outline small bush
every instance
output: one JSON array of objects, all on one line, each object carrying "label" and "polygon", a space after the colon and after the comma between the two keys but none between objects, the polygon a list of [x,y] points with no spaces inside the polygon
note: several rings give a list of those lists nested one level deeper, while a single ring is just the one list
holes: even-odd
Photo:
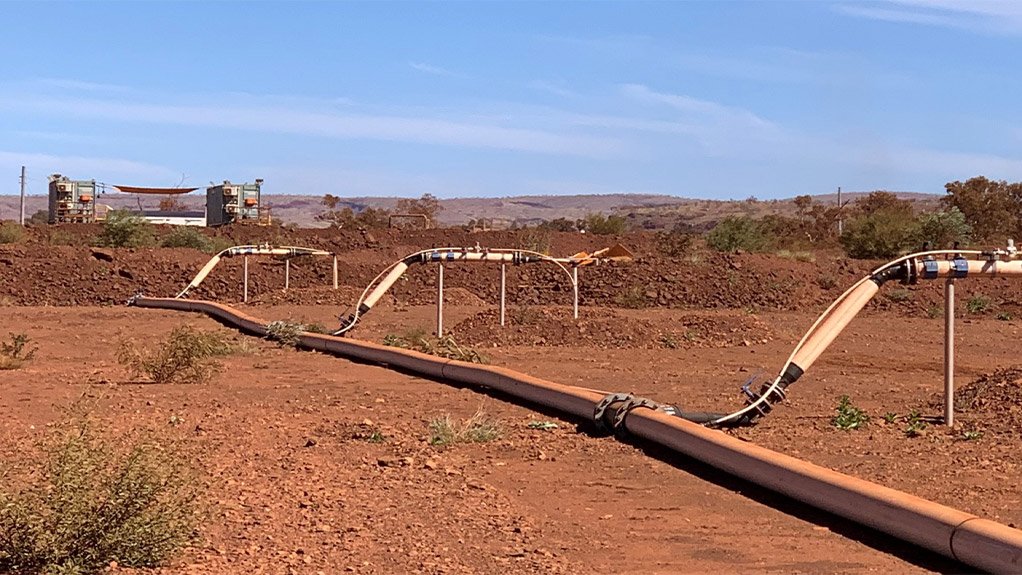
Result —
[{"label": "small bush", "polygon": [[933,212],[921,215],[919,219],[920,233],[922,240],[930,243],[932,249],[950,249],[957,243],[963,246],[969,243],[972,235],[972,227],[968,224],[964,215],[957,207],[952,207],[948,210]]},{"label": "small bush", "polygon": [[782,258],[801,262],[812,263],[816,261],[816,257],[814,253],[810,251],[795,251],[784,249],[777,251],[775,255]]},{"label": "small bush", "polygon": [[125,567],[148,568],[160,566],[195,539],[195,527],[199,519],[197,482],[185,459],[173,448],[150,440],[122,446],[97,435],[86,420],[60,426],[56,435],[42,446],[43,457],[35,458],[24,473],[0,476],[0,572],[75,575],[98,573],[114,561]]},{"label": "small bush", "polygon": [[109,212],[102,231],[97,239],[99,245],[107,247],[144,247],[153,245],[155,237],[151,225],[144,219],[126,210],[114,210]]},{"label": "small bush", "polygon": [[769,239],[765,229],[761,222],[748,216],[729,216],[718,223],[709,233],[706,238],[707,245],[712,249],[722,252],[734,252],[739,250],[750,251],[761,251],[767,248],[769,244]]},{"label": "small bush", "polygon": [[838,283],[836,279],[831,276],[819,276],[817,280],[817,285],[822,289],[828,291],[837,287]]},{"label": "small bush", "polygon": [[634,286],[617,295],[614,300],[616,305],[623,308],[632,309],[640,309],[649,307],[650,303],[644,287],[639,286]]},{"label": "small bush", "polygon": [[227,240],[220,238],[211,238],[203,234],[201,230],[195,227],[182,226],[178,226],[160,242],[160,247],[173,248],[190,248],[211,254],[219,252],[231,246]]},{"label": "small bush", "polygon": [[24,236],[24,228],[19,224],[12,221],[5,221],[0,224],[0,244],[6,244],[17,243],[23,240]]},{"label": "small bush", "polygon": [[26,222],[26,225],[33,227],[37,227],[47,225],[49,221],[49,212],[44,208],[33,213]]},{"label": "small bush", "polygon": [[689,254],[692,250],[695,238],[695,234],[691,233],[676,225],[675,228],[668,232],[658,232],[655,237],[655,245],[657,250],[661,255],[672,258],[678,258]]},{"label": "small bush", "polygon": [[836,414],[832,419],[832,424],[837,428],[841,430],[848,431],[858,429],[865,426],[868,422],[869,418],[861,409],[853,405],[847,395],[844,395],[839,398],[839,405],[835,408]]},{"label": "small bush", "polygon": [[844,232],[840,238],[840,242],[849,257],[860,259],[885,259],[894,257],[906,249],[918,243],[919,233],[918,225],[909,213],[879,211],[858,217],[848,222]]},{"label": "small bush", "polygon": [[416,330],[403,336],[388,334],[383,339],[383,344],[388,346],[409,349],[440,357],[473,363],[487,363],[487,359],[474,349],[460,346],[450,334],[439,338],[434,338],[421,331]]},{"label": "small bush", "polygon": [[913,410],[903,418],[906,424],[904,431],[905,436],[911,438],[921,436],[924,432],[928,425],[922,418],[921,414],[917,410]]},{"label": "small bush", "polygon": [[996,315],[996,319],[1000,321],[1011,321],[1013,318],[1012,314],[1008,312],[1001,312]]},{"label": "small bush", "polygon": [[600,213],[590,213],[580,221],[578,226],[580,230],[584,230],[588,233],[599,235],[617,235],[626,232],[628,228],[628,221],[623,217],[615,215],[605,216]]},{"label": "small bush", "polygon": [[0,342],[0,370],[8,370],[20,368],[25,362],[30,360],[34,357],[37,347],[31,343],[30,339],[26,334],[22,333],[15,334],[11,332],[9,341]]},{"label": "small bush", "polygon": [[278,320],[272,322],[267,325],[267,333],[266,338],[276,342],[282,347],[296,347],[299,341],[301,332],[306,331],[306,326],[302,323],[285,320]]},{"label": "small bush", "polygon": [[548,230],[539,228],[526,228],[518,233],[517,242],[517,248],[532,251],[544,254],[550,254],[551,233]]},{"label": "small bush", "polygon": [[932,305],[927,308],[926,313],[927,317],[931,319],[936,319],[942,317],[944,313],[943,307]]},{"label": "small bush", "polygon": [[163,343],[156,349],[141,347],[137,342],[130,340],[122,341],[117,360],[135,376],[147,376],[155,383],[201,383],[209,380],[222,370],[222,363],[213,357],[229,354],[234,348],[217,333],[200,332],[189,326],[182,326],[174,329]]},{"label": "small bush", "polygon": [[97,239],[91,236],[84,239],[66,230],[56,228],[50,230],[47,236],[47,242],[49,245],[62,246],[79,246],[85,244],[99,243]]},{"label": "small bush", "polygon": [[430,445],[444,446],[462,443],[480,443],[492,441],[500,437],[502,430],[501,422],[487,415],[481,407],[475,414],[462,422],[455,422],[448,413],[429,422],[430,437],[429,441]]},{"label": "small bush", "polygon": [[912,300],[912,292],[907,289],[895,289],[885,294],[888,299],[893,302],[900,303],[906,302]]},{"label": "small bush", "polygon": [[976,314],[981,314],[989,311],[992,307],[993,303],[991,299],[982,295],[976,295],[967,300],[966,304],[966,308],[969,313]]}]

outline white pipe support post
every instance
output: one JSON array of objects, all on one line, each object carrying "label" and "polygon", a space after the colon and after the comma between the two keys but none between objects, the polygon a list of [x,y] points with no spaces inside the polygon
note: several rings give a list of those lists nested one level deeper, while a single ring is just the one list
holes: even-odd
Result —
[{"label": "white pipe support post", "polygon": [[500,301],[499,318],[501,327],[505,326],[506,293],[506,264],[501,264],[500,269]]},{"label": "white pipe support post", "polygon": [[284,289],[287,290],[289,289],[290,277],[290,259],[285,259],[285,285]]},{"label": "white pipe support post", "polygon": [[573,318],[577,320],[579,316],[579,290],[578,267],[574,265],[572,272],[573,296]]},{"label": "white pipe support post", "polygon": [[954,336],[955,310],[954,306],[955,292],[955,281],[952,277],[945,282],[945,325],[944,358],[944,419],[946,427],[954,427]]},{"label": "white pipe support post", "polygon": [[334,291],[338,289],[338,264],[336,255],[334,255],[333,258],[332,267],[333,287]]},{"label": "white pipe support post", "polygon": [[247,255],[244,258],[243,298],[243,302],[248,303],[249,283],[249,259]]},{"label": "white pipe support post", "polygon": [[443,336],[443,304],[444,282],[444,267],[442,263],[438,264],[437,287],[437,308],[436,331],[437,337],[439,338]]}]

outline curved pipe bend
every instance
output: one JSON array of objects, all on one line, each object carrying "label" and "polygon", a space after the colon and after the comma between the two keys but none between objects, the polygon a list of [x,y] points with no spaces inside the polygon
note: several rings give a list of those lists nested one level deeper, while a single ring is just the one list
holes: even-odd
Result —
[{"label": "curved pipe bend", "polygon": [[[751,423],[770,412],[773,405],[786,397],[786,389],[804,374],[887,281],[896,279],[908,283],[914,283],[921,279],[955,278],[977,275],[983,277],[1022,276],[1022,260],[1018,260],[1013,245],[1009,242],[1009,250],[980,251],[976,250],[934,250],[915,253],[900,257],[877,268],[854,284],[833,302],[816,320],[798,343],[774,380],[763,385],[757,393],[747,391],[749,398],[744,408],[706,423],[711,426],[741,425]],[[936,260],[936,256],[952,256],[952,260]]]},{"label": "curved pipe bend", "polygon": [[[657,444],[783,495],[952,558],[972,567],[995,573],[1017,573],[1022,571],[1022,532],[1011,527],[784,455],[666,413],[649,409],[636,409],[627,415],[628,434]],[[300,347],[401,369],[433,378],[493,389],[531,403],[557,410],[578,420],[590,421],[595,408],[605,395],[601,392],[552,382],[507,369],[439,358],[412,351],[344,338],[302,332],[297,343]],[[201,312],[251,335],[266,336],[266,322],[217,303],[179,299],[137,297],[133,304],[140,307]]]}]

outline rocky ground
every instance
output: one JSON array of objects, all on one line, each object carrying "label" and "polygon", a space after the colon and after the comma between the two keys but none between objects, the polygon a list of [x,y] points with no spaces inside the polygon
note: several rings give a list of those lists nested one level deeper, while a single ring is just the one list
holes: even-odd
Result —
[{"label": "rocky ground", "polygon": [[[141,384],[116,363],[118,343],[127,338],[156,342],[182,323],[209,331],[224,330],[202,316],[121,307],[137,291],[170,296],[182,287],[209,256],[187,249],[114,250],[52,245],[35,236],[24,243],[0,247],[0,336],[23,332],[40,345],[36,357],[19,370],[0,371],[0,460],[33,458],[33,445],[68,405],[87,400],[111,435],[147,428],[183,441],[203,479],[210,516],[197,543],[165,573],[436,573],[917,572],[962,570],[960,566],[809,509],[680,458],[592,434],[583,425],[501,398],[236,335],[249,351],[227,357],[225,371],[206,385]],[[448,265],[445,324],[460,344],[478,349],[489,362],[567,384],[634,393],[695,410],[724,410],[742,405],[737,388],[751,377],[771,378],[817,313],[870,266],[821,254],[815,263],[767,255],[715,255],[699,251],[677,262],[658,255],[651,235],[609,239],[553,235],[553,253],[570,253],[619,240],[634,246],[638,261],[583,269],[580,321],[571,320],[570,292],[553,270],[509,269],[508,326],[498,326],[496,270]],[[942,320],[931,312],[942,294],[938,285],[887,288],[790,391],[789,400],[758,425],[732,433],[769,448],[1009,524],[1022,525],[1022,496],[1017,458],[1022,391],[1015,355],[1019,327],[1011,317],[1022,290],[1004,281],[963,283],[958,345],[958,425],[952,431],[940,426]],[[292,265],[294,289],[284,292],[282,263],[269,261],[252,264],[252,301],[241,309],[259,317],[333,326],[382,266],[421,245],[474,245],[479,234],[363,237],[302,230],[287,242],[330,247],[342,254],[342,289],[328,289],[329,262],[305,260]],[[425,269],[410,273],[357,327],[352,336],[380,343],[386,336],[433,330],[435,274]],[[439,446],[429,443],[431,421],[448,416],[459,421],[481,410],[499,422],[501,433],[491,442]],[[240,295],[240,261],[228,261],[196,295],[236,303]],[[861,429],[841,432],[830,421],[843,394],[870,417]],[[970,292],[990,294],[990,308],[970,314],[966,309]],[[510,245],[520,236],[480,236],[491,245]],[[237,242],[260,240],[266,230],[247,228]]]}]

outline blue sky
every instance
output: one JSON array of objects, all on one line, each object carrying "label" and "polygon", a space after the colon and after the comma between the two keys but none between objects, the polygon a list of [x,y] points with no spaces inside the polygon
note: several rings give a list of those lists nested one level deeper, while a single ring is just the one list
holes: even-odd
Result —
[{"label": "blue sky", "polygon": [[16,193],[19,166],[28,166],[30,192],[43,193],[48,173],[127,185],[204,186],[211,181],[265,179],[267,193],[416,196],[428,192],[442,197],[635,192],[706,198],[782,198],[806,193],[882,189],[941,193],[945,182],[977,176],[1022,181],[1022,3],[945,0],[888,2],[479,2],[416,3],[0,2],[4,32],[0,37],[0,193]]}]

